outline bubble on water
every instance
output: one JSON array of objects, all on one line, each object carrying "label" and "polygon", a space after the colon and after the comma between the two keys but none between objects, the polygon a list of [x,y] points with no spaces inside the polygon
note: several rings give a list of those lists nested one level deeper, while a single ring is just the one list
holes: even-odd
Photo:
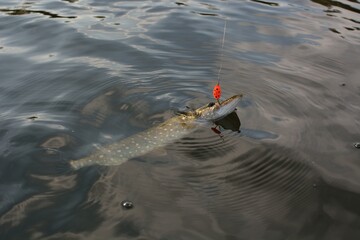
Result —
[{"label": "bubble on water", "polygon": [[132,202],[128,200],[125,200],[121,202],[122,207],[127,210],[132,209],[134,206]]}]

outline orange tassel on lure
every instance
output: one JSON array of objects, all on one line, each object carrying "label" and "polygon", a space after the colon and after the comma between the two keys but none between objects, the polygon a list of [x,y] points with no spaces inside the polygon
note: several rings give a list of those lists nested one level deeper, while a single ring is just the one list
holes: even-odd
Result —
[{"label": "orange tassel on lure", "polygon": [[217,83],[214,88],[213,91],[213,95],[215,99],[219,102],[219,100],[221,96],[221,88],[219,84],[220,83]]}]

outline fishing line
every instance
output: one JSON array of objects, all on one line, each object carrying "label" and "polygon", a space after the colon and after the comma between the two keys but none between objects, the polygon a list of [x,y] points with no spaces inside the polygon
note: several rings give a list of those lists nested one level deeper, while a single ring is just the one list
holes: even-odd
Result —
[{"label": "fishing line", "polygon": [[[219,100],[221,96],[220,76],[223,64],[224,48],[226,34],[227,20],[226,16],[224,16],[224,23],[223,34],[221,44],[221,50],[220,61],[220,65],[218,73],[218,77],[217,84],[214,86],[213,93],[214,98],[216,99],[219,105],[220,105],[220,101]],[[228,2],[226,0],[226,6]]]},{"label": "fishing line", "polygon": [[223,50],[224,46],[226,33],[227,21],[226,17],[225,16],[224,23],[223,35],[222,39],[221,48],[220,65],[218,73],[218,82],[217,82],[219,85],[220,81],[220,75],[222,68],[223,64],[223,60],[224,52]]}]

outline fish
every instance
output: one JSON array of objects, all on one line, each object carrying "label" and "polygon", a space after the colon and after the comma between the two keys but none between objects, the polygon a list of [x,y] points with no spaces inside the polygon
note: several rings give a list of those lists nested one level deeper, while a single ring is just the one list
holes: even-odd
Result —
[{"label": "fish", "polygon": [[242,98],[242,94],[231,97],[220,103],[210,103],[197,109],[175,116],[162,123],[147,130],[133,135],[119,141],[100,148],[92,154],[84,158],[70,161],[70,166],[75,170],[88,166],[95,165],[109,166],[122,164],[129,160],[146,154],[158,148],[163,147],[176,141],[196,130],[200,126],[205,123],[213,123],[220,120],[235,111],[236,107]]}]

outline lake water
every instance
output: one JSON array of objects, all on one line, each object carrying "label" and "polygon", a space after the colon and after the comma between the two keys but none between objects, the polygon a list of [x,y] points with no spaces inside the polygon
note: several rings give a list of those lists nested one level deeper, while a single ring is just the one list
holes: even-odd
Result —
[{"label": "lake water", "polygon": [[[8,240],[17,239],[159,239],[224,240],[257,239],[360,240],[360,150],[353,145],[360,140],[360,4],[358,0],[296,0],[292,1],[228,0],[122,1],[70,0],[0,1],[0,239]],[[189,107],[195,108],[212,101],[212,88],[218,80],[219,67],[223,99],[241,93],[245,94],[236,112],[242,123],[240,133],[223,130],[221,138],[206,125],[176,142],[118,166],[92,166],[69,172],[64,165],[70,161],[87,156],[97,149],[157,125]],[[124,200],[132,201],[134,208],[128,210],[121,207]],[[223,49],[222,44],[225,21],[226,27]]]}]

